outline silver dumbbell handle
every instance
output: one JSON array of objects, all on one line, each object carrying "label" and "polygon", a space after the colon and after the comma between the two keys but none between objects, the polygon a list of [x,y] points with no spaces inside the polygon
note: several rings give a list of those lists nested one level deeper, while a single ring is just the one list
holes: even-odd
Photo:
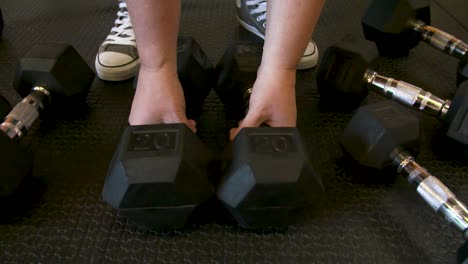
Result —
[{"label": "silver dumbbell handle", "polygon": [[244,106],[246,110],[245,111],[246,116],[249,110],[249,107],[250,97],[252,93],[252,88],[248,88],[250,89],[246,89],[243,94],[243,97],[245,104]]},{"label": "silver dumbbell handle", "polygon": [[414,186],[420,197],[438,213],[442,215],[447,221],[461,231],[466,239],[468,239],[468,209],[443,183],[416,162],[415,162],[413,157],[406,152],[397,149],[392,153],[393,164],[398,167],[398,172],[406,178],[410,184]]},{"label": "silver dumbbell handle", "polygon": [[13,140],[18,140],[24,136],[34,123],[38,119],[40,111],[44,110],[44,100],[43,102],[44,94],[47,99],[50,99],[50,94],[45,88],[41,87],[34,87],[29,95],[25,97],[22,101],[15,106],[0,125],[0,130],[10,138]]},{"label": "silver dumbbell handle", "polygon": [[376,72],[371,70],[367,70],[364,76],[364,81],[376,88],[381,93],[407,105],[416,107],[423,111],[424,111],[443,119],[446,115],[451,105],[451,100],[444,100],[418,87],[408,83],[380,75]]},{"label": "silver dumbbell handle", "polygon": [[421,21],[416,21],[411,23],[413,29],[421,34],[423,40],[428,43],[432,46],[448,54],[460,59],[468,53],[468,44],[457,38],[439,29],[430,26]]}]

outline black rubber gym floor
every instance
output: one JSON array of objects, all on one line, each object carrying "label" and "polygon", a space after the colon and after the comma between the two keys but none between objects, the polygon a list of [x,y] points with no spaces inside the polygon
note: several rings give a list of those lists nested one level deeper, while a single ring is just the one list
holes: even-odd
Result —
[{"label": "black rubber gym floor", "polygon": [[[292,226],[286,231],[254,233],[229,224],[211,223],[187,231],[169,232],[149,232],[131,225],[100,198],[108,164],[126,123],[133,95],[132,82],[110,83],[95,79],[87,100],[88,108],[77,115],[58,114],[44,120],[35,128],[26,141],[35,152],[33,175],[37,180],[24,187],[30,190],[16,200],[14,217],[0,225],[0,263],[99,263],[108,262],[133,263],[360,263],[454,263],[457,248],[463,243],[461,235],[434,213],[400,177],[392,184],[359,184],[343,169],[341,158],[343,154],[337,140],[351,115],[326,112],[319,109],[319,98],[315,82],[315,70],[298,72],[298,125],[305,139],[307,147],[319,168],[327,190],[317,211],[310,213],[305,222]],[[15,66],[20,56],[37,43],[58,41],[72,44],[93,68],[97,49],[112,27],[117,9],[117,0],[90,1],[15,0],[1,2],[5,25],[0,47],[0,92],[13,103],[20,99],[11,87]],[[217,62],[238,27],[233,0],[185,0],[182,5],[181,34],[194,36],[213,62]],[[456,60],[421,43],[406,59],[380,59],[379,68],[381,73],[421,86],[443,98],[451,98],[456,90],[455,79]],[[421,119],[421,151],[416,157],[418,162],[439,178],[463,201],[468,202],[468,168],[464,160],[454,158],[444,141],[442,123],[430,116],[412,110]],[[347,33],[360,34],[360,17],[369,1],[328,0],[318,24],[314,37],[321,51]],[[224,108],[212,91],[205,103],[199,127],[200,136],[214,152],[219,153],[227,143],[228,122],[224,117]],[[466,0],[433,2],[431,7],[433,24],[467,41]],[[377,95],[371,94],[366,103],[385,100]],[[1,208],[2,217],[8,218],[14,212]]]}]

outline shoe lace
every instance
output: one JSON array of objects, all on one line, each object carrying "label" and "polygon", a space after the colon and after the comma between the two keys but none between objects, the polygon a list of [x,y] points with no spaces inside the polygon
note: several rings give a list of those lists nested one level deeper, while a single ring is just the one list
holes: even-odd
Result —
[{"label": "shoe lace", "polygon": [[255,6],[255,8],[253,8],[249,11],[252,15],[256,14],[260,14],[256,17],[256,19],[258,22],[264,21],[263,24],[264,29],[266,26],[265,22],[266,20],[267,14],[266,16],[267,6],[267,0],[247,0],[246,3],[247,6]]},{"label": "shoe lace", "polygon": [[111,33],[108,36],[103,45],[110,44],[131,45],[136,47],[136,43],[135,36],[129,14],[127,8],[126,1],[119,1],[119,10],[117,13],[118,18],[115,21],[114,27],[111,29]]}]

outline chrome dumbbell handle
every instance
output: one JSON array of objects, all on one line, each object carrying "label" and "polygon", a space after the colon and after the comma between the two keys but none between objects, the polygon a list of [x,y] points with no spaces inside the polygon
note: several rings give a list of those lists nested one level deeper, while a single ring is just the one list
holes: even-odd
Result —
[{"label": "chrome dumbbell handle", "polygon": [[413,29],[421,34],[423,40],[428,43],[432,46],[448,54],[460,59],[465,56],[468,52],[468,44],[457,38],[439,29],[430,26],[421,21],[416,21],[411,23]]},{"label": "chrome dumbbell handle", "polygon": [[245,103],[244,108],[246,109],[245,112],[246,116],[249,110],[249,107],[250,97],[252,93],[252,88],[249,88],[245,90],[243,94],[243,98]]},{"label": "chrome dumbbell handle", "polygon": [[369,84],[383,94],[407,105],[416,107],[421,110],[437,116],[441,118],[444,118],[450,108],[451,102],[450,100],[444,100],[418,87],[408,83],[380,75],[376,72],[371,70],[367,70],[364,77],[364,81]]},{"label": "chrome dumbbell handle", "polygon": [[0,125],[0,131],[1,131],[13,140],[18,140],[24,136],[34,123],[38,119],[40,111],[42,111],[50,98],[50,94],[47,90],[42,87],[34,87],[29,95],[25,97],[22,101],[15,106]]},{"label": "chrome dumbbell handle", "polygon": [[414,186],[420,197],[438,213],[442,215],[447,222],[455,226],[458,230],[462,232],[465,238],[468,239],[468,209],[439,179],[431,174],[424,168],[414,161],[414,158],[406,152],[397,150],[392,154],[393,158],[393,163],[397,168],[398,172],[404,176],[412,186]]}]

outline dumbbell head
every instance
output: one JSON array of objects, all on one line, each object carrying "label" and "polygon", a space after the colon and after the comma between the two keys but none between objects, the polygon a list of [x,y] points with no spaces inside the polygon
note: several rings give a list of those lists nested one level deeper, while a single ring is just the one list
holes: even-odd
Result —
[{"label": "dumbbell head", "polygon": [[[30,172],[32,165],[32,158],[29,152],[28,152],[21,146],[12,140],[0,131],[0,148],[3,154],[0,160],[0,168],[2,168],[2,177],[0,177],[0,197],[10,196],[15,191],[22,181]],[[0,121],[11,111],[12,107],[4,97],[0,97]]]},{"label": "dumbbell head", "polygon": [[419,136],[419,121],[403,107],[391,101],[387,100],[375,104],[363,106],[358,109],[346,127],[341,138],[340,142],[346,152],[358,163],[363,166],[378,169],[383,169],[391,164],[393,151],[398,148],[407,149],[413,148],[417,143]]},{"label": "dumbbell head", "polygon": [[0,8],[0,36],[1,38],[4,26],[4,23],[2,11]]},{"label": "dumbbell head", "polygon": [[229,46],[216,66],[215,71],[218,77],[215,89],[222,102],[226,108],[228,119],[239,120],[245,116],[246,105],[249,97],[246,95],[246,91],[253,86],[256,79],[257,71],[260,65],[263,51],[263,42],[256,39],[256,37],[249,33],[249,37],[244,35],[243,29],[239,29],[238,34],[233,42]]},{"label": "dumbbell head", "polygon": [[[193,220],[195,209],[214,195],[214,189],[209,180],[212,157],[208,150],[192,131],[184,124],[161,124],[157,125],[131,126],[126,129],[110,165],[102,194],[104,199],[122,214],[137,224],[152,229],[183,228]],[[208,59],[194,39],[190,37],[179,37],[177,50],[178,58],[178,74],[184,91],[186,102],[186,110],[188,118],[195,118],[200,114],[203,101],[211,87],[211,73],[213,68]]]},{"label": "dumbbell head", "polygon": [[0,197],[6,197],[11,195],[15,192],[22,181],[25,177],[29,175],[32,167],[32,157],[29,151],[27,151],[24,147],[13,141],[7,136],[0,131],[0,148],[3,154],[0,160],[0,165],[2,169],[2,175],[0,178]]},{"label": "dumbbell head", "polygon": [[420,34],[413,29],[410,23],[419,20],[429,25],[430,23],[430,5],[429,0],[373,0],[362,18],[363,33],[367,39],[376,42],[378,48],[381,55],[386,56],[404,56],[408,54],[409,50],[415,47],[421,39]]},{"label": "dumbbell head", "polygon": [[[185,97],[189,97],[190,100],[186,106],[187,117],[191,118],[198,117],[201,113],[203,103],[210,90],[214,84],[213,71],[213,65],[209,60],[207,56],[193,37],[187,36],[179,36],[177,42],[177,71],[179,80],[184,90]],[[136,89],[138,82],[138,75],[134,79],[133,85]]]},{"label": "dumbbell head", "polygon": [[468,241],[465,241],[464,245],[463,246],[459,248],[457,258],[457,263],[464,264],[468,263]]},{"label": "dumbbell head", "polygon": [[468,52],[464,57],[464,58],[459,61],[457,71],[457,85],[460,86],[463,82],[468,80]]},{"label": "dumbbell head", "polygon": [[184,96],[191,98],[189,102],[186,106],[186,111],[189,118],[200,116],[203,103],[214,83],[213,72],[213,65],[210,61],[197,42],[191,37],[181,37],[178,38],[177,51],[177,66],[178,76],[184,91]]},{"label": "dumbbell head", "polygon": [[0,96],[0,124],[10,111],[11,111],[12,107],[8,101],[2,96]]},{"label": "dumbbell head", "polygon": [[225,174],[219,185],[217,195],[219,199],[231,213],[241,226],[252,229],[274,227],[282,227],[295,222],[306,205],[315,203],[323,190],[321,179],[308,160],[299,134],[296,128],[279,128],[262,127],[258,128],[243,128],[232,142],[232,157],[225,165]]},{"label": "dumbbell head", "polygon": [[464,146],[468,147],[468,81],[463,82],[457,90],[449,109],[445,118],[445,120],[448,125],[447,136],[452,139],[459,143],[463,144]]},{"label": "dumbbell head", "polygon": [[50,93],[51,102],[55,104],[61,104],[66,105],[71,103],[84,101],[94,78],[94,73],[85,61],[71,45],[56,43],[36,44],[20,61],[18,65],[14,81],[14,87],[23,97],[30,93],[31,89],[36,86],[42,87]]},{"label": "dumbbell head", "polygon": [[[3,154],[0,160],[0,168],[2,168],[2,175],[0,178],[0,198],[10,196],[17,189],[23,178],[29,174],[32,166],[32,158],[29,152],[28,152],[21,146],[12,140],[0,131],[0,149]],[[10,111],[12,107],[4,97],[0,97],[0,120],[2,120]]]},{"label": "dumbbell head", "polygon": [[126,130],[110,164],[102,195],[103,199],[136,224],[153,229],[182,228],[189,223],[195,209],[199,205],[213,196],[214,190],[208,179],[211,156],[206,147],[185,124],[163,124],[157,125],[130,126]]},{"label": "dumbbell head", "polygon": [[368,92],[367,86],[364,80],[365,73],[368,68],[372,67],[379,55],[374,43],[351,35],[346,35],[342,40],[328,48],[323,55],[317,70],[317,84],[320,95],[321,102],[328,107],[337,110],[348,110],[353,109],[359,106],[362,100],[367,96]]},{"label": "dumbbell head", "polygon": [[[186,110],[188,118],[192,119],[200,116],[203,103],[210,90],[214,84],[213,71],[213,65],[209,60],[207,56],[193,37],[187,36],[179,36],[177,42],[177,71],[179,80],[184,90],[184,96],[190,98],[189,104],[186,105]],[[138,82],[138,75],[136,75],[132,86],[136,89]]]}]

